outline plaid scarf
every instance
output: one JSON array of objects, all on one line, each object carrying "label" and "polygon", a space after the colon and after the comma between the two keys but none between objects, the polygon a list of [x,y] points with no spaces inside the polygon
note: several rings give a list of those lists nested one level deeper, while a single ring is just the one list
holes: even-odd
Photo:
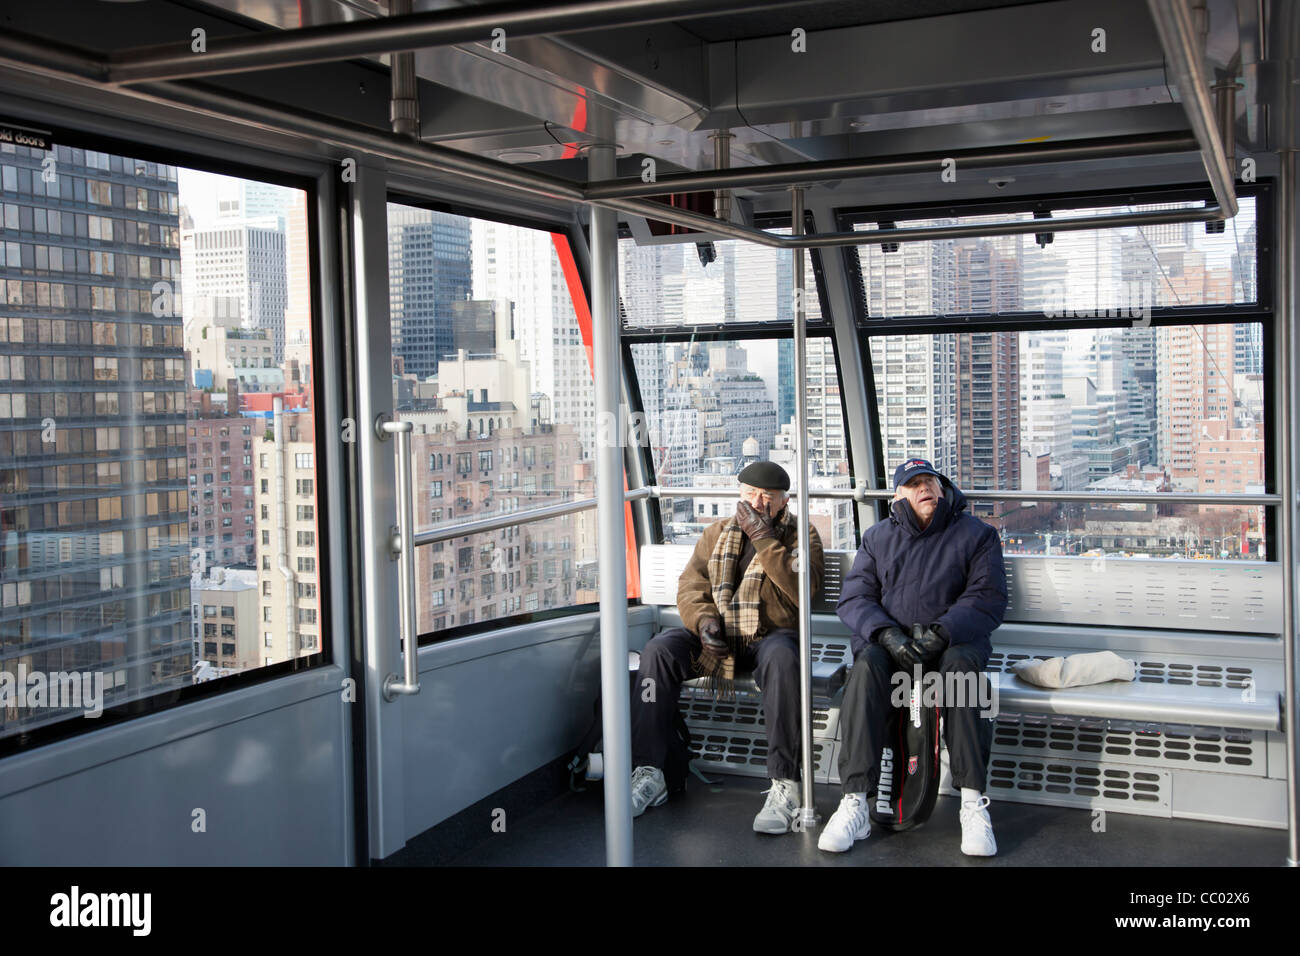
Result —
[{"label": "plaid scarf", "polygon": [[[756,555],[750,560],[738,585],[735,580],[737,564],[743,553],[748,540],[734,516],[726,520],[707,562],[713,600],[723,617],[724,637],[729,647],[729,654],[720,658],[702,653],[692,662],[695,673],[708,678],[709,686],[715,697],[734,697],[735,660],[741,650],[750,648],[765,636],[759,613],[761,586],[766,574]],[[785,509],[775,522],[777,539],[784,542],[795,525],[789,511]]]}]

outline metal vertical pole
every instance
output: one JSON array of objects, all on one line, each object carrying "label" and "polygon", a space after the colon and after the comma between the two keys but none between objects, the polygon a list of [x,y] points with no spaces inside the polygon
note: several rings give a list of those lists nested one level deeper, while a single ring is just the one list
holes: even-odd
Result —
[{"label": "metal vertical pole", "polygon": [[[631,752],[624,513],[624,461],[621,441],[600,438],[619,435],[620,363],[618,343],[617,273],[618,261],[616,212],[592,207],[591,218],[593,351],[597,422],[614,422],[615,427],[597,429],[596,467],[598,511],[600,626],[606,861],[609,866],[632,866]],[[589,176],[593,181],[614,177],[616,168],[614,144],[589,147]]]},{"label": "metal vertical pole", "polygon": [[[417,76],[414,65],[414,53],[410,51],[390,53],[391,84],[390,121],[394,133],[419,143],[419,113]],[[412,12],[413,0],[389,0],[389,16],[409,16]]]},{"label": "metal vertical pole", "polygon": [[[799,564],[798,587],[800,657],[800,712],[802,781],[801,828],[810,832],[816,825],[814,798],[814,771],[811,712],[812,707],[811,666],[811,595],[809,525],[810,491],[807,447],[806,322],[804,276],[804,249],[793,249],[793,309],[795,418],[797,487],[799,493],[797,522]],[[792,206],[792,235],[803,235],[804,194],[802,185],[791,188]]]},{"label": "metal vertical pole", "polygon": [[1297,723],[1296,719],[1295,534],[1296,493],[1292,435],[1295,424],[1296,342],[1291,330],[1295,305],[1295,152],[1294,79],[1292,65],[1294,32],[1286,28],[1295,21],[1283,16],[1277,36],[1286,52],[1284,60],[1278,56],[1274,45],[1272,56],[1285,64],[1280,108],[1280,159],[1277,189],[1275,304],[1277,402],[1275,409],[1274,442],[1278,464],[1279,522],[1279,556],[1284,572],[1282,578],[1284,675],[1284,729],[1286,745],[1288,842],[1287,862],[1291,867],[1300,864],[1297,836]]}]

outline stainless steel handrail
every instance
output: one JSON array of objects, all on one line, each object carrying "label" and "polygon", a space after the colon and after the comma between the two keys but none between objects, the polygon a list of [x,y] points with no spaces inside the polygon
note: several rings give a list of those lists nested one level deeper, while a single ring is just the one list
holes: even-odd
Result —
[{"label": "stainless steel handrail", "polygon": [[398,696],[418,693],[420,689],[417,672],[417,656],[418,634],[416,626],[413,527],[413,506],[411,452],[412,423],[408,421],[384,421],[377,426],[381,434],[395,436],[396,476],[396,518],[398,523],[393,533],[390,547],[392,555],[399,563],[399,603],[400,635],[404,665],[404,676],[400,681],[396,673],[387,674],[383,685],[383,697],[390,702]]},{"label": "stainless steel handrail", "polygon": [[[799,508],[796,516],[798,560],[797,571],[800,698],[801,800],[798,823],[804,832],[814,831],[817,821],[814,796],[814,766],[812,726],[811,639],[811,576],[809,508]],[[801,249],[792,254],[793,276],[793,346],[796,453],[796,476],[794,484],[797,489],[809,488],[806,367],[805,254]],[[800,185],[791,188],[792,232],[797,236],[804,232],[804,190]]]},{"label": "stainless steel handrail", "polygon": [[[968,500],[1012,500],[1075,501],[1087,503],[1117,503],[1140,502],[1178,504],[1190,503],[1209,504],[1227,507],[1236,505],[1275,507],[1282,502],[1278,494],[1135,493],[1110,493],[1018,491],[965,491]],[[527,524],[595,509],[597,498],[586,498],[472,521],[413,534],[413,548],[462,537],[494,531],[513,526]],[[627,491],[623,497],[628,502],[648,498],[664,498],[706,496],[732,496],[737,492],[735,487],[720,488],[648,486]],[[892,499],[894,492],[883,489],[821,489],[810,492],[809,498],[850,499],[858,501]],[[799,497],[797,490],[791,490],[791,498]]]},{"label": "stainless steel handrail", "polygon": [[[606,863],[610,866],[633,866],[633,765],[630,692],[628,671],[629,651],[626,565],[623,550],[617,546],[626,533],[625,476],[624,448],[620,442],[606,440],[595,443],[595,480],[599,505],[597,513],[597,539],[603,546],[598,550],[599,632],[603,748]],[[593,210],[590,225],[592,364],[596,419],[617,416],[621,406],[618,240],[616,216],[608,210]],[[616,147],[606,140],[590,148],[587,168],[597,176],[611,176],[616,168]]]},{"label": "stainless steel handrail", "polygon": [[1192,17],[1185,0],[1148,0],[1148,6],[1157,29],[1173,84],[1178,88],[1188,121],[1199,145],[1204,166],[1217,203],[1224,211],[1224,218],[1234,218],[1238,210],[1234,186],[1234,174],[1227,161],[1222,139],[1217,130],[1216,111],[1210,97],[1209,84],[1205,74],[1204,43],[1192,23]]},{"label": "stainless steel handrail", "polygon": [[480,519],[414,534],[414,546],[419,547],[460,537],[494,531],[520,524],[533,523],[597,508],[598,498],[588,498]]},{"label": "stainless steel handrail", "polygon": [[796,181],[802,184],[877,176],[929,173],[938,168],[942,159],[954,159],[959,170],[997,168],[1017,165],[1111,159],[1193,151],[1199,149],[1195,137],[1185,132],[1166,132],[1053,143],[1020,144],[897,156],[878,156],[749,167],[734,167],[660,176],[654,183],[645,183],[639,178],[591,182],[584,188],[587,200],[637,199],[658,195],[723,188],[780,187]]},{"label": "stainless steel handrail", "polygon": [[[1075,501],[1091,503],[1140,502],[1176,504],[1191,503],[1227,506],[1276,506],[1282,502],[1279,494],[1235,494],[1122,492],[1074,492],[1019,490],[982,490],[962,489],[968,500],[1010,500]],[[705,496],[724,497],[735,493],[734,487],[656,486],[647,488],[650,497],[663,498]],[[894,491],[886,489],[849,488],[814,489],[809,492],[809,498],[843,498],[861,501],[872,499],[893,499]],[[798,498],[798,491],[792,490],[791,497]]]},{"label": "stainless steel handrail", "polygon": [[[1043,220],[1015,220],[987,223],[883,229],[814,234],[807,236],[784,236],[733,223],[725,223],[708,216],[648,200],[607,200],[584,198],[587,203],[703,232],[780,249],[820,248],[943,239],[1025,234],[1045,231]],[[1164,210],[1055,219],[1051,220],[1051,232],[1078,231],[1185,222],[1215,221],[1225,219],[1223,209],[1216,203],[1204,207],[1178,210]]]},{"label": "stainless steel handrail", "polygon": [[106,77],[112,84],[216,75],[280,68],[491,40],[493,28],[507,29],[511,39],[590,30],[597,28],[642,25],[794,5],[794,0],[573,0],[539,3],[530,0],[423,11],[373,20],[356,20],[234,37],[214,37],[203,56],[194,56],[189,41],[129,49],[114,56],[107,64]]}]

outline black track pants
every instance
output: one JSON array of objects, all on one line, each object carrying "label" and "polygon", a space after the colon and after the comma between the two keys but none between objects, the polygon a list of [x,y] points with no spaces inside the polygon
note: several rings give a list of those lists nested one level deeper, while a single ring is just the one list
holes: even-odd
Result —
[{"label": "black track pants", "polygon": [[[866,792],[870,798],[876,791],[883,738],[894,689],[893,674],[901,670],[883,646],[873,642],[857,656],[844,692],[841,714],[841,750],[838,763],[843,793]],[[942,700],[944,740],[948,750],[953,787],[985,790],[993,721],[979,716],[981,708],[976,694],[966,694],[965,706],[949,706],[956,701]],[[983,653],[970,645],[957,645],[946,649],[935,669],[941,674],[981,673],[988,660]],[[948,687],[950,683],[945,681],[939,686]]]}]

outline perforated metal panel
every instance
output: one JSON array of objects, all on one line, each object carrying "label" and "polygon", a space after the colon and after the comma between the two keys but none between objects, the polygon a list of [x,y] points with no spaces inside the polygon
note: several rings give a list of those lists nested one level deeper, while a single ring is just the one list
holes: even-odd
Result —
[{"label": "perforated metal panel", "polygon": [[[766,777],[767,739],[760,694],[737,693],[732,700],[716,700],[706,690],[684,687],[678,702],[692,735],[692,752],[702,760],[701,770],[711,769],[759,777]],[[829,776],[836,764],[834,757],[839,725],[839,708],[822,705],[813,708],[814,777],[817,782],[826,783],[838,782],[838,777]]]},{"label": "perforated metal panel", "polygon": [[823,587],[817,599],[818,604],[828,608],[832,613],[840,596],[844,579],[852,565],[855,552],[833,551],[824,551]]},{"label": "perforated metal panel", "polygon": [[1185,768],[1264,776],[1267,770],[1265,732],[1239,729],[1185,726],[1057,715],[1031,715],[1002,713],[994,721],[993,753],[1016,754],[1045,758],[1068,757],[1153,767]]},{"label": "perforated metal panel", "polygon": [[[692,754],[699,762],[700,769],[706,773],[712,770],[722,770],[747,776],[766,777],[767,745],[765,736],[741,733],[728,734],[716,731],[700,735],[692,743]],[[838,782],[828,779],[828,769],[834,766],[834,742],[830,740],[814,739],[814,779],[820,783]]]},{"label": "perforated metal panel", "polygon": [[1125,558],[1005,556],[1009,600],[1005,620],[1010,621],[1195,629],[1239,633],[1277,633],[1281,631],[1280,566],[1272,563],[1248,561],[1186,561]]},{"label": "perforated metal panel", "polygon": [[1040,759],[1032,757],[997,754],[990,759],[987,793],[993,800],[1112,810],[1130,813],[1167,817],[1171,816],[1171,774],[1168,770],[1138,768],[1057,758]]},{"label": "perforated metal panel", "polygon": [[[642,600],[646,604],[672,606],[676,604],[678,581],[694,549],[694,545],[644,545],[640,551]],[[813,611],[820,613],[834,613],[839,598],[844,577],[851,565],[854,552],[826,551],[824,555],[823,589],[813,603]]]},{"label": "perforated metal panel", "polygon": [[[693,734],[697,731],[703,733],[723,729],[731,731],[755,732],[765,736],[765,716],[759,695],[739,693],[731,700],[715,700],[708,691],[685,687],[679,699],[679,706]],[[814,738],[836,738],[839,725],[839,708],[814,705],[812,719]]]},{"label": "perforated metal panel", "polygon": [[[1275,563],[1251,561],[1187,561],[1113,557],[1099,558],[1059,556],[1005,555],[1008,590],[1006,621],[1208,630],[1229,633],[1281,633],[1281,568]],[[642,597],[646,604],[675,605],[677,581],[693,549],[693,545],[646,545],[641,548]],[[820,613],[833,613],[856,552],[843,550],[825,551],[824,587],[813,608]]]},{"label": "perforated metal panel", "polygon": [[640,552],[640,578],[643,603],[657,605],[676,605],[678,581],[693,551],[693,545],[665,545],[644,545]]},{"label": "perforated metal panel", "polygon": [[850,646],[848,640],[834,640],[820,639],[813,637],[811,644],[811,662],[816,663],[820,662],[837,663],[843,663],[851,666],[853,662]]}]

